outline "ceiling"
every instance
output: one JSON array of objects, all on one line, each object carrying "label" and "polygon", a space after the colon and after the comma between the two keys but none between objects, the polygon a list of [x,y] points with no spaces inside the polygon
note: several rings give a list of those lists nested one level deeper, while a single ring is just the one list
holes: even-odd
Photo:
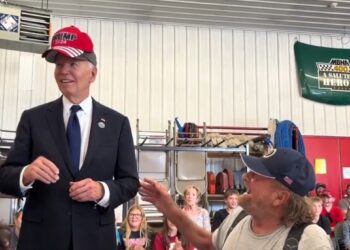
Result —
[{"label": "ceiling", "polygon": [[340,0],[336,1],[326,0],[123,0],[61,0],[57,1],[51,0],[7,0],[8,3],[24,5],[34,7],[51,9],[54,15],[62,15],[105,18],[138,21],[169,23],[194,24],[198,25],[226,27],[239,27],[259,29],[278,30],[286,30],[316,32],[329,33],[348,33],[350,22],[350,0]]}]

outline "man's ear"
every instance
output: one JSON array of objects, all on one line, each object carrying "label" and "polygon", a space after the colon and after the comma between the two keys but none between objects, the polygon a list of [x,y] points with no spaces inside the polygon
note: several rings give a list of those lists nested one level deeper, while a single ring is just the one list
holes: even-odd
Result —
[{"label": "man's ear", "polygon": [[95,65],[91,71],[91,74],[90,83],[94,82],[96,78],[97,74],[97,68]]},{"label": "man's ear", "polygon": [[282,190],[277,190],[279,191],[275,191],[274,194],[273,199],[274,197],[272,204],[274,206],[279,206],[285,204],[287,204],[289,201],[291,194],[290,192]]}]

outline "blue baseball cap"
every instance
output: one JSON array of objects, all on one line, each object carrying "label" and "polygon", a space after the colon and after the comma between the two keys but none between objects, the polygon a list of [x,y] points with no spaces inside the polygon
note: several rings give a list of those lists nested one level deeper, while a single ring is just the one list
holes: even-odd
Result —
[{"label": "blue baseball cap", "polygon": [[304,196],[306,195],[315,188],[315,175],[313,167],[306,158],[306,157],[297,151],[290,149],[278,148],[280,149],[274,149],[268,154],[261,157],[252,157],[241,153],[241,158],[245,166],[250,170],[259,175],[277,180],[289,189],[300,196]]}]

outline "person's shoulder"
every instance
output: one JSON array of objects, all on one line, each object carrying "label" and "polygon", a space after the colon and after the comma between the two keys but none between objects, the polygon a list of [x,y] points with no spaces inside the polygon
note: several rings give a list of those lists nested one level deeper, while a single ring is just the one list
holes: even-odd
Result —
[{"label": "person's shoulder", "polygon": [[350,203],[348,199],[346,198],[341,198],[343,199],[339,200],[338,205],[338,207],[342,209],[343,210],[349,209],[348,208]]},{"label": "person's shoulder", "polygon": [[227,210],[224,208],[222,209],[221,209],[217,211],[214,213],[214,217],[226,217],[228,214]]},{"label": "person's shoulder", "polygon": [[218,213],[223,213],[227,212],[226,208],[221,208],[223,209],[219,209],[218,211],[215,212]]},{"label": "person's shoulder", "polygon": [[323,215],[320,215],[320,218],[319,218],[322,224],[323,222],[323,224],[326,223],[330,223],[330,221],[328,217]]},{"label": "person's shoulder", "polygon": [[339,203],[344,203],[349,201],[350,200],[346,197],[345,197],[341,199],[340,198]]},{"label": "person's shoulder", "polygon": [[203,215],[209,215],[209,213],[207,209],[200,207],[200,213]]},{"label": "person's shoulder", "polygon": [[154,241],[161,241],[163,238],[163,232],[161,231],[157,232],[156,232],[154,236]]},{"label": "person's shoulder", "polygon": [[27,113],[42,113],[42,111],[53,108],[56,106],[58,106],[60,103],[60,99],[57,99],[52,101],[33,107],[24,111]]},{"label": "person's shoulder", "polygon": [[22,112],[21,116],[21,120],[31,120],[41,122],[41,118],[48,112],[46,111],[52,111],[59,110],[62,105],[60,99],[56,99],[56,100],[46,103],[27,109]]},{"label": "person's shoulder", "polygon": [[128,118],[125,115],[99,102],[94,99],[93,100],[93,105],[101,112],[106,113],[113,116],[123,119]]},{"label": "person's shoulder", "polygon": [[322,228],[316,224],[311,224],[307,226],[306,226],[301,237],[300,244],[298,249],[302,250],[319,249],[332,249],[330,238]]},{"label": "person's shoulder", "polygon": [[343,214],[343,213],[340,207],[336,206],[333,206],[332,208],[333,212],[340,214],[344,215]]},{"label": "person's shoulder", "polygon": [[123,228],[121,227],[120,226],[117,230],[120,235],[124,235],[125,232]]},{"label": "person's shoulder", "polygon": [[[238,206],[237,208],[233,210],[234,211],[228,214],[228,215],[223,222],[220,227],[223,227],[228,229],[237,219],[238,217],[237,225],[250,218],[250,216],[246,214],[242,207]],[[238,218],[239,217],[241,218]]]},{"label": "person's shoulder", "polygon": [[154,227],[148,226],[147,229],[147,234],[151,237],[155,237],[155,235],[159,232],[153,228]]},{"label": "person's shoulder", "polygon": [[310,225],[305,228],[300,240],[298,247],[299,250],[329,250],[333,249],[330,237],[326,233],[322,228],[317,225],[312,224],[314,225]]},{"label": "person's shoulder", "polygon": [[233,211],[234,212],[232,212],[228,215],[234,215],[236,217],[244,210],[241,206],[237,206]]},{"label": "person's shoulder", "polygon": [[324,230],[319,226],[316,224],[312,223],[308,225],[304,228],[304,233],[316,233],[314,232],[318,233],[319,232],[324,233]]}]

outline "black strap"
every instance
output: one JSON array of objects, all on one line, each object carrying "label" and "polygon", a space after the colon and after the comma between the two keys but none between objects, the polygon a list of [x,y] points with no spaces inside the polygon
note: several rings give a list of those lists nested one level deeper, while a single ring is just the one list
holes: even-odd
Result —
[{"label": "black strap", "polygon": [[[304,228],[311,224],[300,224],[296,225],[293,225],[288,234],[284,244],[283,250],[294,250],[298,249],[298,245],[304,230]],[[223,244],[223,246],[227,238],[234,228],[243,218],[247,216],[247,213],[243,210],[242,210],[235,219],[230,227],[227,232]],[[219,228],[219,229],[218,236],[219,234],[221,228]]]},{"label": "black strap", "polygon": [[284,245],[283,250],[294,250],[298,249],[298,245],[304,230],[306,226],[310,225],[308,224],[301,224],[297,225],[293,225],[289,232]]},{"label": "black strap", "polygon": [[226,234],[225,239],[223,243],[224,244],[227,238],[234,228],[243,218],[247,216],[247,212],[246,214],[245,210],[242,210],[235,219],[232,224],[228,230]]}]

